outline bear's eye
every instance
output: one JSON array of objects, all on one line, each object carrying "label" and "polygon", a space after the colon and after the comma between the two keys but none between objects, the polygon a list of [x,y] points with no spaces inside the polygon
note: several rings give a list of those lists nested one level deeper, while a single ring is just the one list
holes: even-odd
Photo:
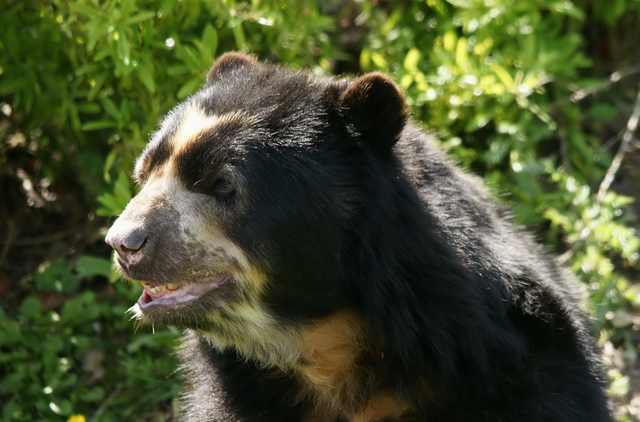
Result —
[{"label": "bear's eye", "polygon": [[234,191],[234,187],[233,186],[230,182],[225,179],[220,179],[215,182],[214,187],[214,192],[217,194],[227,196],[231,195]]}]

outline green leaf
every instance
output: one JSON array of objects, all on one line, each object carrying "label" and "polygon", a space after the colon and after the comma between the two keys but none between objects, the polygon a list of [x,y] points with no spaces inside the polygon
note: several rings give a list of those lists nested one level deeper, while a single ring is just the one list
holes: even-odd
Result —
[{"label": "green leaf", "polygon": [[86,100],[91,101],[99,94],[102,87],[107,78],[108,74],[105,72],[101,72],[94,75],[94,77],[91,81],[93,83]]},{"label": "green leaf", "polygon": [[313,32],[328,31],[332,31],[335,27],[335,21],[332,17],[328,16],[315,16],[309,18],[305,20],[305,26]]},{"label": "green leaf", "polygon": [[99,99],[103,109],[112,117],[117,121],[121,118],[120,114],[115,104],[108,98],[106,97],[102,97]]},{"label": "green leaf", "polygon": [[100,14],[99,10],[95,8],[80,2],[72,2],[68,4],[72,11],[73,10],[92,18],[99,18]]},{"label": "green leaf", "polygon": [[131,114],[130,109],[129,100],[125,98],[125,99],[122,100],[120,108],[120,113],[124,122],[129,122],[131,118]]},{"label": "green leaf", "polygon": [[456,63],[461,70],[466,70],[468,63],[468,45],[466,37],[462,37],[458,39],[456,49]]},{"label": "green leaf", "polygon": [[232,28],[232,30],[237,47],[240,50],[244,48],[246,44],[246,40],[243,28],[241,23]]},{"label": "green leaf", "polygon": [[444,49],[453,52],[456,46],[457,38],[457,34],[453,31],[449,31],[444,34],[443,39],[443,43]]},{"label": "green leaf", "polygon": [[127,67],[130,63],[130,53],[129,44],[128,40],[124,31],[118,31],[118,44],[120,52],[121,53],[123,62]]},{"label": "green leaf", "polygon": [[589,113],[594,118],[604,123],[609,123],[619,115],[617,108],[609,104],[601,102],[598,102],[593,105]]},{"label": "green leaf", "polygon": [[416,71],[421,55],[418,49],[414,47],[414,48],[410,49],[406,55],[403,63],[403,67],[410,71]]},{"label": "green leaf", "polygon": [[111,181],[110,170],[112,167],[117,157],[117,151],[113,150],[106,157],[103,173],[103,177],[106,182],[110,182]]},{"label": "green leaf", "polygon": [[188,66],[181,64],[180,65],[176,65],[168,66],[166,69],[167,74],[170,76],[176,76],[188,73],[190,72],[190,70]]},{"label": "green leaf", "polygon": [[205,68],[211,64],[214,60],[214,56],[211,52],[206,45],[199,40],[193,40],[193,44],[197,47],[199,54],[199,59],[201,63],[201,67]]},{"label": "green leaf", "polygon": [[197,88],[201,83],[201,79],[199,78],[193,78],[183,85],[179,90],[177,94],[178,99],[182,99],[197,89]]},{"label": "green leaf", "polygon": [[19,308],[19,312],[22,317],[26,319],[31,319],[37,315],[40,311],[40,301],[36,297],[30,296],[23,300]]},{"label": "green leaf", "polygon": [[80,396],[81,400],[87,402],[97,402],[102,401],[105,395],[105,392],[103,388],[99,387],[94,387]]},{"label": "green leaf", "polygon": [[78,279],[70,270],[66,261],[59,258],[46,263],[41,271],[34,276],[34,279],[36,287],[39,291],[45,292],[68,293],[75,290],[78,284]]},{"label": "green leaf", "polygon": [[214,58],[216,53],[218,45],[218,36],[217,32],[213,26],[209,22],[205,27],[202,38],[202,41],[209,50]]},{"label": "green leaf", "polygon": [[116,196],[127,203],[132,199],[132,193],[130,187],[130,183],[131,181],[127,174],[123,171],[120,171],[118,178],[115,185],[114,192]]},{"label": "green leaf", "polygon": [[100,275],[105,277],[109,277],[111,270],[111,262],[103,258],[95,257],[84,255],[79,258],[76,264],[75,269],[77,273],[80,278],[84,278],[96,275]]},{"label": "green leaf", "polygon": [[95,294],[91,291],[86,291],[66,301],[62,310],[62,321],[78,325],[96,319],[99,315],[100,312],[95,299]]},{"label": "green leaf", "polygon": [[16,321],[10,320],[0,325],[0,345],[4,345],[9,346],[19,342],[23,340],[23,334],[20,328],[20,324]]},{"label": "green leaf", "polygon": [[101,108],[98,104],[94,103],[83,103],[81,104],[77,104],[77,108],[81,113],[90,114],[96,114],[101,112],[102,110]]},{"label": "green leaf", "polygon": [[514,81],[510,73],[503,67],[497,63],[492,63],[491,68],[495,73],[508,90],[513,86]]},{"label": "green leaf", "polygon": [[156,16],[156,12],[152,11],[143,11],[129,18],[125,21],[125,24],[130,25],[134,25],[144,21],[150,20]]},{"label": "green leaf", "polygon": [[105,193],[97,197],[99,203],[100,203],[104,206],[100,208],[96,211],[96,215],[108,217],[119,215],[123,211],[127,204],[122,204],[115,196],[109,193]]},{"label": "green leaf", "polygon": [[372,53],[371,58],[374,63],[378,68],[382,69],[386,69],[388,66],[387,59],[386,61],[385,57],[378,53]]},{"label": "green leaf", "polygon": [[130,180],[126,173],[122,171],[120,171],[114,187],[113,194],[105,193],[99,196],[98,200],[104,207],[97,210],[97,214],[101,216],[112,216],[119,215],[126,207],[132,196],[130,185]]},{"label": "green leaf", "polygon": [[371,67],[371,51],[368,49],[364,48],[361,53],[360,55],[360,59],[359,60],[361,69],[365,70],[369,70]]},{"label": "green leaf", "polygon": [[86,123],[82,126],[82,130],[85,131],[101,130],[104,129],[115,128],[119,125],[115,122],[111,121],[94,121]]},{"label": "green leaf", "polygon": [[153,77],[147,66],[139,62],[137,69],[139,77],[141,81],[145,86],[150,93],[155,93],[156,87]]}]

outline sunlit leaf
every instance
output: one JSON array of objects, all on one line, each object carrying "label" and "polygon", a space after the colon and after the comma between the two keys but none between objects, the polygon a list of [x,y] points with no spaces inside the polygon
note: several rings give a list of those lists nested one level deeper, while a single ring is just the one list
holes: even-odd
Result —
[{"label": "sunlit leaf", "polygon": [[417,70],[417,66],[419,61],[421,57],[419,50],[415,48],[411,48],[408,52],[405,57],[403,64],[403,67],[408,70],[413,71]]}]

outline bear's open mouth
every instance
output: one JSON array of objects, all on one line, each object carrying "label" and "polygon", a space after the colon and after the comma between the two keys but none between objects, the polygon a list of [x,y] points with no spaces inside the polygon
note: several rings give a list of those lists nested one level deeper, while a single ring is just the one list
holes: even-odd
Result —
[{"label": "bear's open mouth", "polygon": [[172,283],[164,284],[154,284],[150,282],[141,281],[144,290],[138,301],[138,305],[143,309],[160,306],[169,308],[190,303],[202,297],[207,293],[220,287],[230,281],[231,276],[225,273],[221,273],[204,281],[180,285]]}]

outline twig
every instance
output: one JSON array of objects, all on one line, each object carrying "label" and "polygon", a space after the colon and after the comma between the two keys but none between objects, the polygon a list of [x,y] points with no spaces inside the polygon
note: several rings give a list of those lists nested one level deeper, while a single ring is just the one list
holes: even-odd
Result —
[{"label": "twig", "polygon": [[77,233],[77,230],[68,230],[60,232],[42,236],[24,239],[19,239],[12,241],[7,237],[8,240],[0,243],[5,245],[5,249],[9,243],[15,246],[30,246],[39,244],[43,243],[47,243],[64,237],[72,235]]},{"label": "twig", "polygon": [[576,103],[591,95],[601,91],[618,82],[622,79],[637,73],[640,72],[640,64],[637,64],[613,73],[596,86],[588,88],[579,89],[568,97],[563,98],[556,101],[550,105],[551,109],[561,106],[570,102]]},{"label": "twig", "polygon": [[23,189],[25,191],[27,198],[32,200],[36,207],[45,207],[48,205],[48,201],[44,199],[36,189],[36,184],[31,176],[23,169],[20,168],[16,170],[15,175],[21,180]]},{"label": "twig", "polygon": [[563,126],[558,132],[560,141],[560,150],[564,169],[569,176],[573,173],[572,168],[569,150],[569,140],[568,142],[566,131]]},{"label": "twig", "polygon": [[610,148],[616,143],[620,140],[625,130],[621,130],[616,134],[612,136],[596,151],[595,155],[595,159],[599,161],[601,154],[608,150]]},{"label": "twig", "polygon": [[622,141],[609,169],[608,170],[599,188],[597,196],[597,202],[601,204],[614,179],[615,175],[619,168],[626,152],[632,140],[640,119],[640,87],[633,111],[628,121],[626,129],[622,137]]},{"label": "twig", "polygon": [[120,393],[124,387],[122,384],[119,384],[106,400],[103,401],[101,405],[96,411],[90,420],[90,422],[94,422],[97,421],[111,403]]},{"label": "twig", "polygon": [[7,233],[5,239],[4,245],[0,254],[0,269],[8,254],[13,241],[14,236],[16,227],[12,220],[7,221],[8,228]]}]

